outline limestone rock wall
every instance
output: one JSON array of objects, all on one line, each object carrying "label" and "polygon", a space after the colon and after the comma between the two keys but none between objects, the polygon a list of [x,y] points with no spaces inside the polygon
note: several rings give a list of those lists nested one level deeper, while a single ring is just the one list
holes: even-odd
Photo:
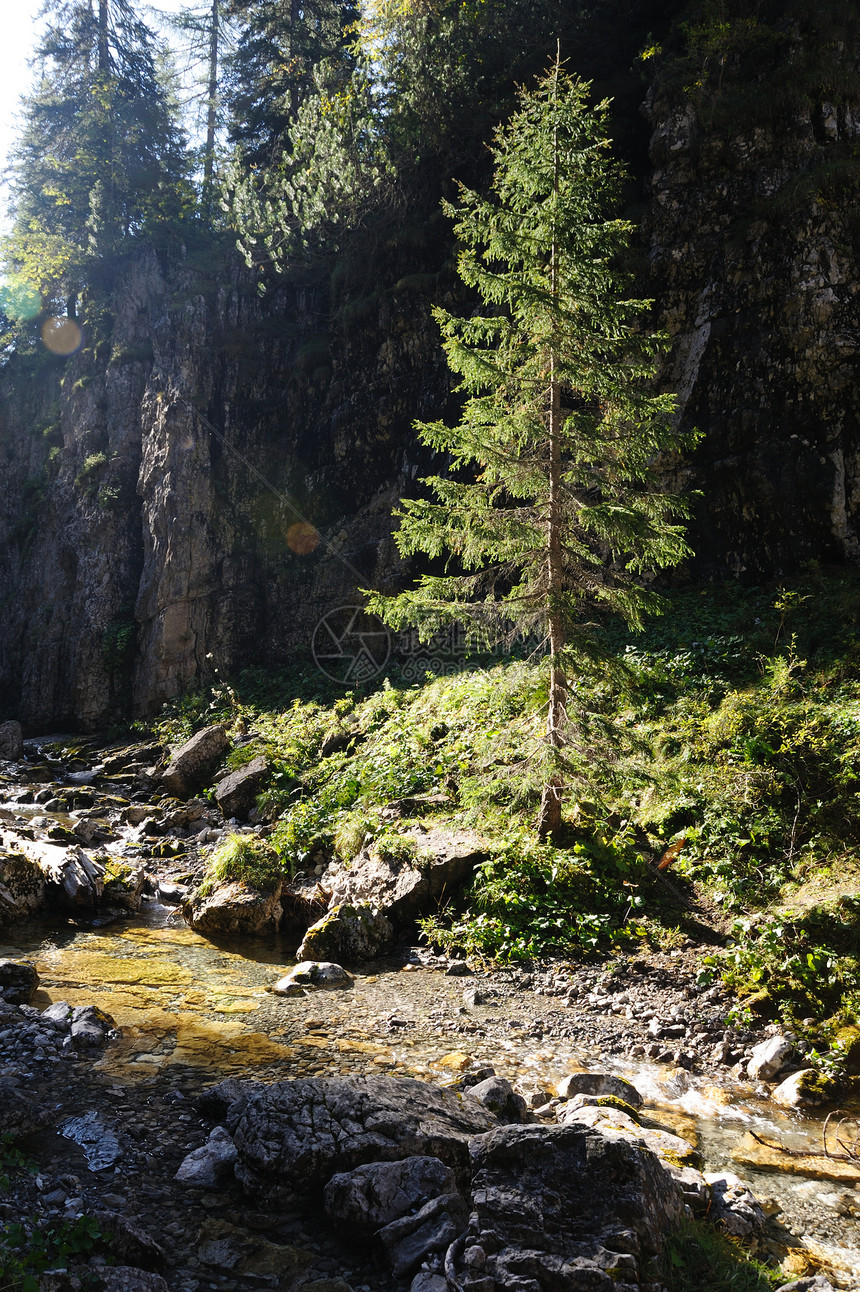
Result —
[{"label": "limestone rock wall", "polygon": [[[210,680],[252,663],[278,666],[309,645],[316,621],[329,610],[355,598],[356,588],[390,580],[401,563],[391,539],[391,511],[418,469],[410,424],[416,416],[436,414],[447,399],[448,377],[432,318],[409,289],[372,303],[359,328],[325,334],[325,309],[313,292],[298,289],[260,298],[237,264],[226,284],[181,264],[166,272],[154,253],[129,266],[118,288],[108,336],[40,376],[36,385],[7,373],[0,410],[0,596],[5,612],[0,644],[0,710],[34,730],[67,726],[95,729],[129,716],[148,714],[195,679]],[[53,452],[43,432],[50,416],[55,418]]]},{"label": "limestone rock wall", "polygon": [[860,141],[860,112],[818,103],[778,130],[754,124],[729,138],[707,129],[688,100],[674,103],[652,96],[645,106],[652,124],[650,198],[645,227],[660,318],[673,340],[665,381],[677,392],[685,422],[698,428],[703,438],[678,480],[701,491],[692,532],[698,574],[755,578],[790,571],[810,559],[841,561],[860,557],[860,312],[860,234],[851,190],[836,195],[827,180]]}]

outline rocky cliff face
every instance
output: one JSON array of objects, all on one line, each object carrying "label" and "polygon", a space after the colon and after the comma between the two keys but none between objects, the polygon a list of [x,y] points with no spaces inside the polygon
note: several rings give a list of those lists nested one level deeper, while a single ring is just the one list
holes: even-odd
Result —
[{"label": "rocky cliff face", "polygon": [[391,539],[391,511],[417,469],[410,459],[410,421],[444,406],[448,378],[431,318],[408,287],[369,308],[361,325],[329,338],[320,331],[321,306],[311,292],[295,290],[261,300],[238,269],[226,286],[181,266],[168,279],[153,254],[129,267],[119,287],[108,337],[40,376],[37,385],[8,374],[0,416],[0,568],[4,621],[0,644],[0,708],[34,730],[71,725],[94,729],[131,714],[150,713],[188,684],[255,663],[279,666],[307,647],[319,616],[390,576],[400,563]]},{"label": "rocky cliff face", "polygon": [[646,223],[655,292],[662,321],[673,341],[666,383],[677,392],[685,421],[702,431],[701,444],[678,476],[701,492],[692,534],[698,573],[751,578],[790,571],[809,559],[840,561],[860,557],[860,391],[857,380],[860,349],[860,273],[856,208],[851,189],[833,189],[832,178],[860,141],[860,112],[823,103],[798,114],[786,131],[754,124],[729,137],[708,129],[688,99],[678,103],[652,95],[645,106],[652,124],[650,200]]},{"label": "rocky cliff face", "polygon": [[[412,421],[444,411],[450,385],[426,298],[408,283],[369,298],[326,328],[324,302],[312,289],[293,287],[260,299],[237,268],[223,282],[188,261],[167,271],[153,253],[127,267],[100,340],[30,380],[7,367],[0,411],[0,710],[34,730],[67,725],[96,728],[133,713],[146,715],[187,684],[254,663],[279,666],[307,645],[319,616],[354,597],[356,588],[396,579],[400,565],[390,537],[392,507],[419,470]],[[652,93],[646,106],[653,130],[646,230],[659,313],[674,342],[665,380],[678,392],[683,418],[704,434],[690,461],[666,467],[681,487],[701,490],[692,533],[698,575],[761,577],[789,570],[807,559],[844,560],[860,556],[860,425],[858,421],[858,233],[852,197],[824,189],[818,178],[860,138],[860,114],[822,104],[779,132],[753,124],[730,137],[713,132],[687,102]]]}]

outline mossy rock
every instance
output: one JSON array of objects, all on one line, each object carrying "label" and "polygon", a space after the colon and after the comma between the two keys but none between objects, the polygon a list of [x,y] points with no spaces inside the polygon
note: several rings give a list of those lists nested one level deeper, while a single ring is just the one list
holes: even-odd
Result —
[{"label": "mossy rock", "polygon": [[846,1071],[853,1075],[860,1074],[860,1026],[854,1025],[847,1025],[838,1029],[833,1038],[835,1043],[845,1054]]},{"label": "mossy rock", "polygon": [[638,1124],[640,1123],[640,1117],[638,1112],[633,1106],[622,1099],[609,1095],[597,1096],[594,1101],[598,1107],[615,1109],[625,1113],[629,1116]]},{"label": "mossy rock", "polygon": [[767,987],[746,996],[742,997],[743,1005],[757,1018],[771,1021],[776,1019],[779,1015],[779,1002],[774,999]]},{"label": "mossy rock", "polygon": [[333,961],[338,963],[359,964],[375,958],[389,947],[393,938],[393,927],[385,915],[366,904],[342,904],[334,907],[320,920],[309,928],[296,954],[299,961]]}]

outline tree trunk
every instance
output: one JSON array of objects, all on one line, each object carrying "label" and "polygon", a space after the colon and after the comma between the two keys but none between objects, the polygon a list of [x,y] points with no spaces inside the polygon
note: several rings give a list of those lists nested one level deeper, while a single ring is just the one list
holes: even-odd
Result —
[{"label": "tree trunk", "polygon": [[[553,315],[549,351],[549,438],[547,540],[547,597],[550,661],[550,678],[546,738],[547,745],[546,762],[547,770],[537,826],[540,838],[559,839],[562,825],[563,778],[560,754],[563,746],[566,721],[567,679],[561,656],[567,640],[561,598],[564,586],[564,569],[561,536],[562,527],[562,432],[561,392],[557,371],[557,350],[554,337],[558,283],[558,246],[553,232],[550,263],[550,284]],[[554,169],[553,202],[557,204],[559,183],[557,133],[554,129],[553,155]],[[555,68],[556,87],[560,61],[557,57]]]},{"label": "tree trunk", "polygon": [[549,498],[547,528],[547,574],[549,615],[550,681],[546,736],[548,774],[545,781],[538,821],[538,834],[543,838],[559,839],[562,824],[561,811],[563,792],[563,778],[560,766],[560,752],[563,746],[566,721],[567,678],[561,658],[566,639],[564,619],[559,600],[563,590],[564,576],[561,537],[562,508],[561,503],[561,406],[559,385],[555,373],[555,353],[551,357],[551,375],[549,437]]},{"label": "tree trunk", "polygon": [[301,11],[300,0],[291,0],[290,13],[290,52],[291,72],[290,95],[290,121],[295,122],[300,102],[300,87],[297,69],[297,61],[299,46],[299,35],[298,30]]},{"label": "tree trunk", "polygon": [[212,0],[210,19],[207,103],[207,123],[203,178],[204,190],[208,193],[213,179],[215,139],[219,43],[219,0]]},{"label": "tree trunk", "polygon": [[98,67],[100,72],[107,72],[109,68],[108,23],[108,0],[99,0],[98,27]]}]

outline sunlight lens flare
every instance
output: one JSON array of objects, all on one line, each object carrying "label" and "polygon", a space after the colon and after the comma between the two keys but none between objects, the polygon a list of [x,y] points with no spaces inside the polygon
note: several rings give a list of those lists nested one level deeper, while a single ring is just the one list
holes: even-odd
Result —
[{"label": "sunlight lens flare", "polygon": [[77,322],[69,318],[56,316],[52,316],[44,322],[41,333],[43,342],[48,350],[52,353],[61,356],[68,356],[72,354],[80,347],[82,340],[82,331]]},{"label": "sunlight lens flare", "polygon": [[8,318],[17,322],[25,321],[36,317],[41,312],[42,306],[41,295],[31,284],[18,280],[5,280],[0,289],[0,308]]},{"label": "sunlight lens flare", "polygon": [[310,524],[306,522],[299,522],[290,526],[287,532],[286,539],[289,548],[298,555],[309,555],[315,551],[321,540],[319,532]]}]

